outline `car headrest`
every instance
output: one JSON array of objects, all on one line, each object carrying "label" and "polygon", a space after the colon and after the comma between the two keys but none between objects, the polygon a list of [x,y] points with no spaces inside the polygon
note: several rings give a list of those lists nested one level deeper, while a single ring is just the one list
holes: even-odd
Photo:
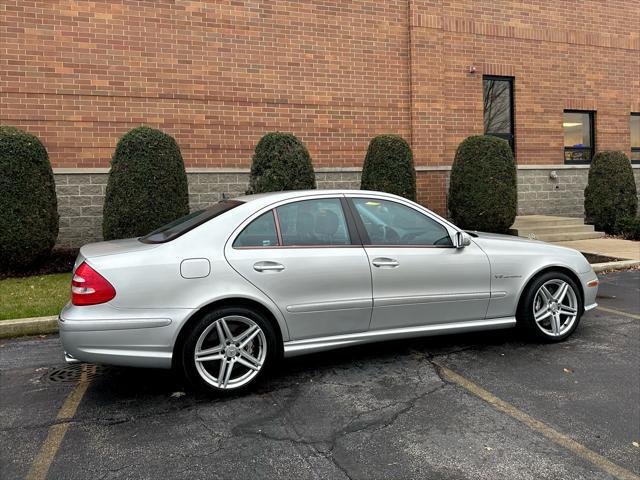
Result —
[{"label": "car headrest", "polygon": [[337,232],[339,223],[338,215],[334,212],[329,210],[323,210],[316,216],[315,227],[315,232],[318,234],[325,235],[331,237]]}]

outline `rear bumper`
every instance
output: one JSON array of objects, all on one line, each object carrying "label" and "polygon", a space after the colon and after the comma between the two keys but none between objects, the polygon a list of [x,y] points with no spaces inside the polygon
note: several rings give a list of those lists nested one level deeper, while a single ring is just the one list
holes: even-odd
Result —
[{"label": "rear bumper", "polygon": [[59,331],[65,354],[65,361],[72,363],[80,362],[150,368],[171,368],[173,347],[179,327],[190,311],[185,309],[159,310],[155,311],[143,310],[123,310],[103,305],[78,307],[68,304],[61,312],[58,319]]}]

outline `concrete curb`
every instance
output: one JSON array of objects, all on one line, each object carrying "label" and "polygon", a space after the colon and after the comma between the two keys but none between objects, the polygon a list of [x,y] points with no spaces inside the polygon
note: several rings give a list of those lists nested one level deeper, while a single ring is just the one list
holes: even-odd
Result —
[{"label": "concrete curb", "polygon": [[23,336],[56,333],[58,332],[57,316],[51,316],[47,317],[38,317],[9,320],[0,320],[0,338],[11,338]]},{"label": "concrete curb", "polygon": [[605,271],[625,270],[626,269],[638,266],[640,266],[640,260],[623,260],[621,261],[608,262],[604,263],[592,264],[593,272],[599,273]]}]

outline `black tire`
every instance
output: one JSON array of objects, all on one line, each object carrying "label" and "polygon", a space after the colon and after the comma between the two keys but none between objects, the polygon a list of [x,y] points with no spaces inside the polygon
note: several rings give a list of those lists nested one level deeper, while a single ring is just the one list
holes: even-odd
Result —
[{"label": "black tire", "polygon": [[[548,271],[534,278],[523,293],[518,307],[517,316],[517,322],[518,326],[528,339],[533,341],[547,343],[555,343],[564,341],[574,332],[580,322],[583,311],[583,304],[582,293],[579,287],[573,279],[564,273],[557,271]],[[561,281],[567,283],[574,293],[576,302],[576,317],[572,324],[565,331],[558,335],[552,335],[545,330],[536,320],[534,314],[534,303],[537,293],[541,287],[551,281]]]},{"label": "black tire", "polygon": [[[281,347],[277,343],[277,336],[271,323],[258,311],[242,306],[227,306],[210,311],[203,315],[191,328],[183,341],[181,364],[184,377],[191,386],[199,390],[218,395],[226,395],[242,393],[254,387],[265,378],[280,356]],[[260,368],[254,376],[244,384],[236,386],[229,385],[225,388],[216,385],[213,378],[218,370],[222,360],[216,360],[200,363],[200,368],[196,365],[195,354],[199,339],[208,328],[210,332],[204,337],[206,342],[210,334],[216,339],[215,345],[220,342],[216,332],[217,326],[213,325],[221,318],[242,317],[255,323],[262,332],[264,338],[256,340],[259,344],[263,344],[266,349],[265,355]],[[238,368],[241,373],[244,369],[251,374],[249,369],[238,363],[233,365],[231,369]],[[228,321],[230,329],[230,333],[234,334],[232,321]],[[237,360],[233,357],[229,358],[225,356],[228,361]]]}]

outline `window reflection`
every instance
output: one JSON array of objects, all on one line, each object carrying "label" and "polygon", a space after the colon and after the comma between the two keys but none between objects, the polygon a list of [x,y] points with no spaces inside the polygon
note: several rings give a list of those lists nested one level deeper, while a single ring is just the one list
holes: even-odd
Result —
[{"label": "window reflection", "polygon": [[484,131],[486,135],[493,135],[508,140],[513,150],[514,146],[513,111],[512,99],[513,97],[513,79],[509,77],[502,77],[484,76],[483,81],[484,121]]},{"label": "window reflection", "polygon": [[640,113],[632,113],[630,116],[630,126],[631,148],[631,160],[635,163],[640,163]]},{"label": "window reflection", "polygon": [[591,161],[593,154],[594,133],[593,132],[593,112],[565,111],[563,118],[564,142],[564,152],[565,162],[572,163],[587,163]]}]

